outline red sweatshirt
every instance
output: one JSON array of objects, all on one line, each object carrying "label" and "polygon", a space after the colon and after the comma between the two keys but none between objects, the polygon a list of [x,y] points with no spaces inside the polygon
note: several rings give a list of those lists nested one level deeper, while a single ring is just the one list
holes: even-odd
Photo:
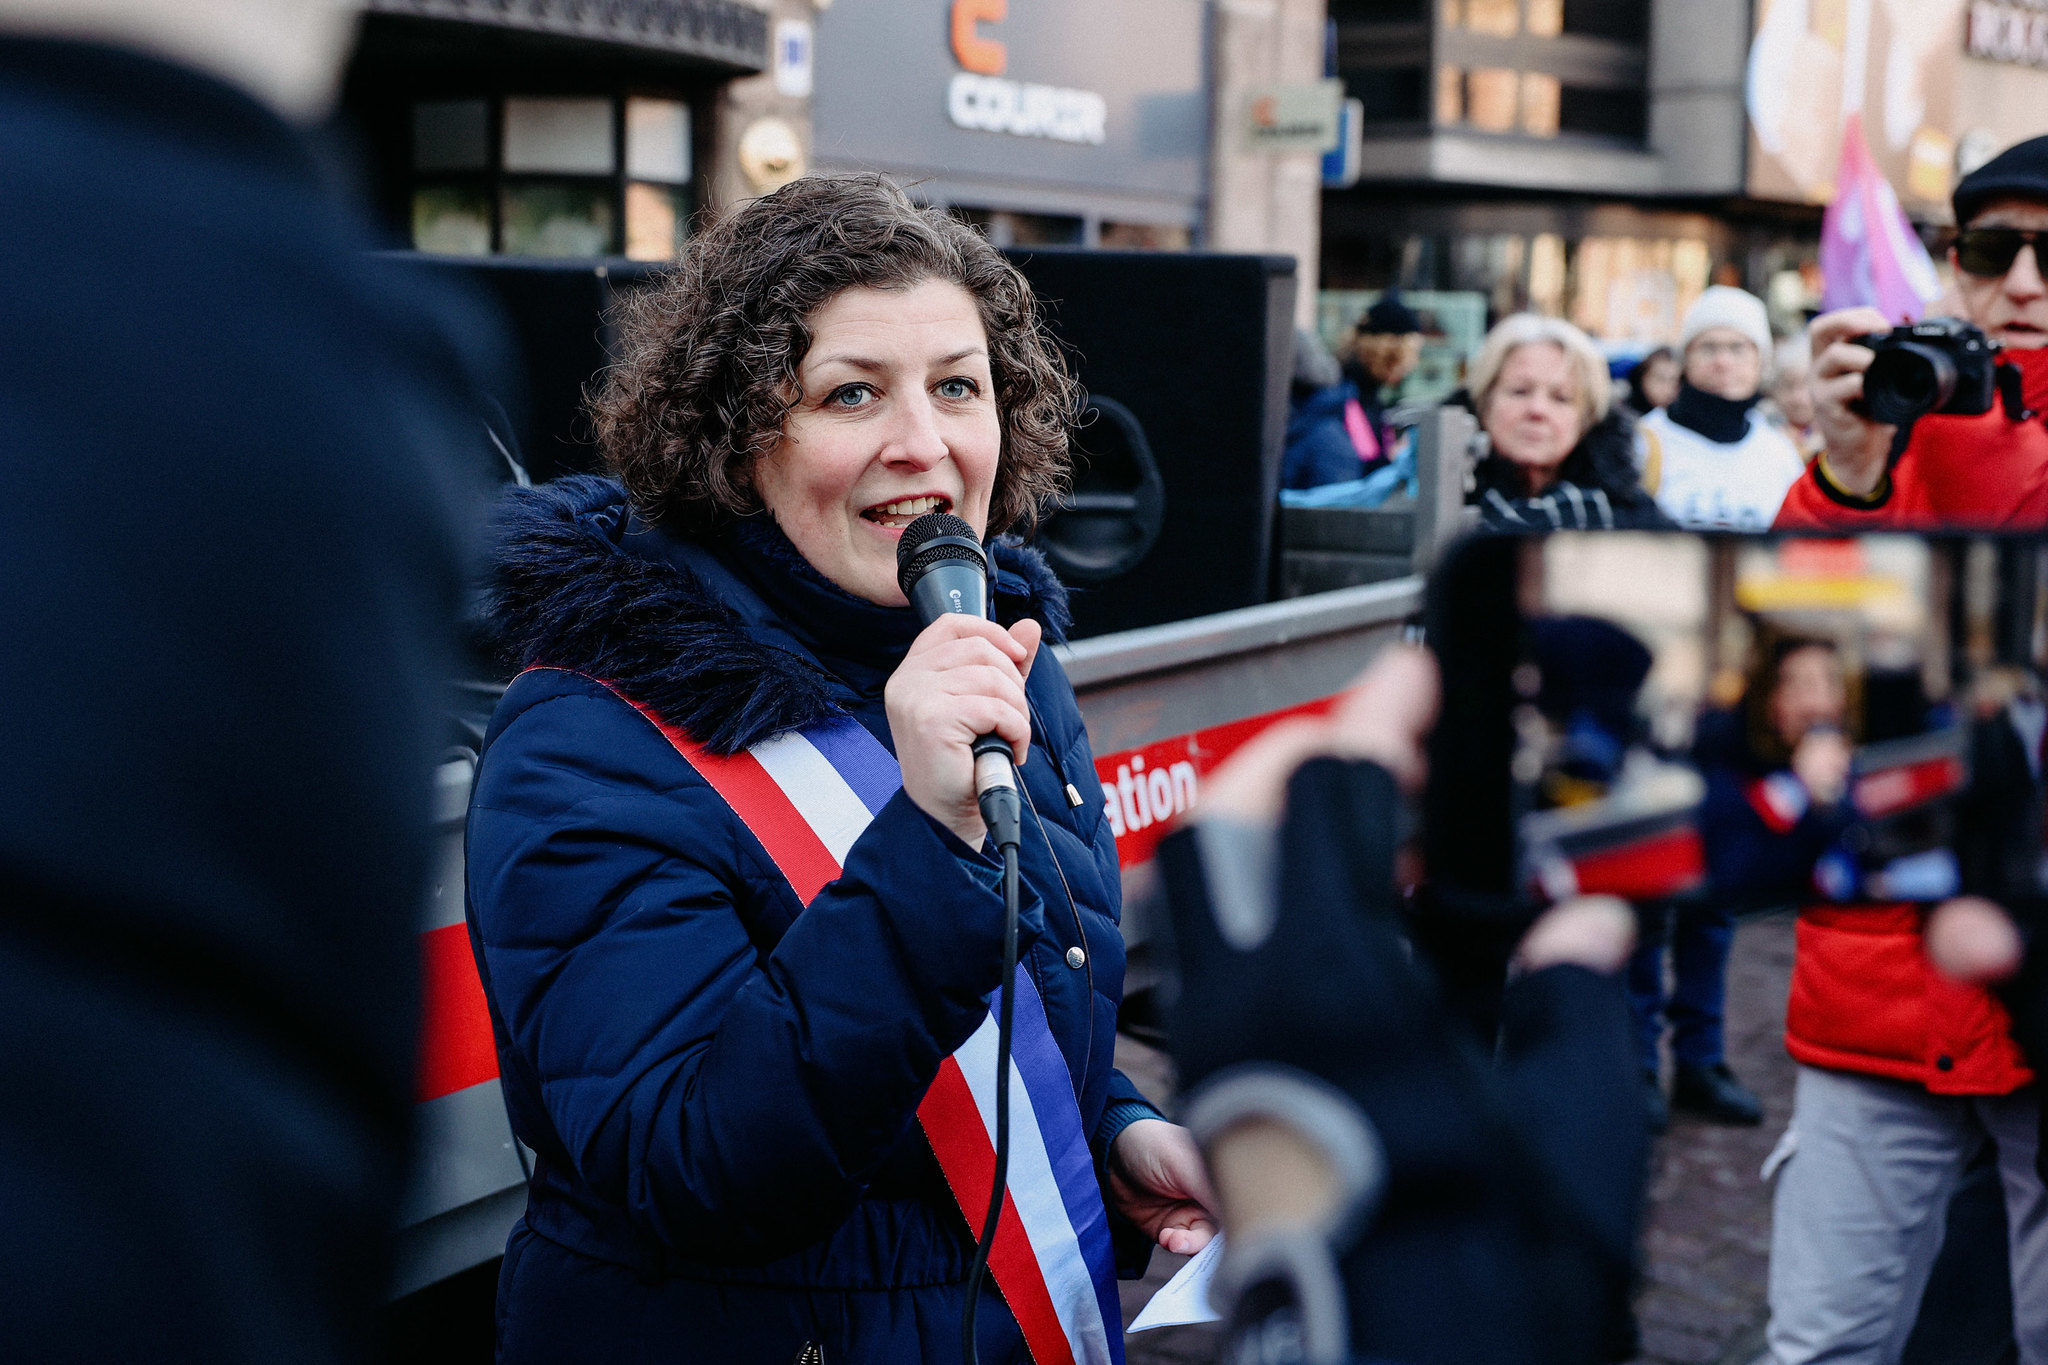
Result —
[{"label": "red sweatshirt", "polygon": [[[1889,488],[1867,507],[1832,495],[1821,482],[1818,459],[1789,491],[1773,525],[1778,530],[1866,531],[1907,528],[2048,529],[2048,424],[2039,417],[2018,425],[2008,420],[2000,404],[1991,411],[1974,417],[1929,415],[1915,426],[1909,443],[1891,471]],[[2048,348],[2006,352],[2003,358],[2021,368],[2026,406],[2038,412],[2048,412]]]}]

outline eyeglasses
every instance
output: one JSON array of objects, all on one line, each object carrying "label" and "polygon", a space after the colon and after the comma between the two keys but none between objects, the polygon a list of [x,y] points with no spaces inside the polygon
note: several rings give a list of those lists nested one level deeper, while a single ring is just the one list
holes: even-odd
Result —
[{"label": "eyeglasses", "polygon": [[[1954,245],[1958,267],[1970,275],[1989,278],[2003,277],[2012,267],[2021,248],[2048,239],[2048,231],[2027,230],[2003,227],[1968,228],[1957,235]],[[2036,245],[2037,265],[2040,247]]]}]

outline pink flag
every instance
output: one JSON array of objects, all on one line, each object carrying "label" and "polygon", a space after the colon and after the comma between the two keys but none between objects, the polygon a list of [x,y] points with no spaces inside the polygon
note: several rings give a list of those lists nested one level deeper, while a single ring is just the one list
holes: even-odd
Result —
[{"label": "pink flag", "polygon": [[1819,260],[1824,280],[1823,311],[1865,305],[1876,307],[1895,322],[1916,320],[1941,289],[1932,260],[1868,149],[1859,113],[1846,117],[1834,197],[1824,215]]}]

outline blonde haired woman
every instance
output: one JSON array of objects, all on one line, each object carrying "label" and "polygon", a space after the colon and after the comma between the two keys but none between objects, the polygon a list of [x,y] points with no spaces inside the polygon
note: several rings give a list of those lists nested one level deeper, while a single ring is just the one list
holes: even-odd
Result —
[{"label": "blonde haired woman", "polygon": [[1496,324],[1468,369],[1471,405],[1480,422],[1482,450],[1468,500],[1479,506],[1482,525],[1497,530],[1644,529],[1671,525],[1642,486],[1635,462],[1633,433],[1627,417],[1612,404],[1611,383],[1603,356],[1583,332],[1563,320],[1519,313]]}]

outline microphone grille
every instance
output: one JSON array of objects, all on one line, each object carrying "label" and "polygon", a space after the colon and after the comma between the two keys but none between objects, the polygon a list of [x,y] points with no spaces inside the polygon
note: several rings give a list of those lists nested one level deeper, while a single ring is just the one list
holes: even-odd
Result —
[{"label": "microphone grille", "polygon": [[950,513],[932,512],[916,518],[906,527],[897,545],[899,584],[907,595],[921,576],[936,564],[950,560],[972,561],[985,570],[986,560],[971,525]]}]

